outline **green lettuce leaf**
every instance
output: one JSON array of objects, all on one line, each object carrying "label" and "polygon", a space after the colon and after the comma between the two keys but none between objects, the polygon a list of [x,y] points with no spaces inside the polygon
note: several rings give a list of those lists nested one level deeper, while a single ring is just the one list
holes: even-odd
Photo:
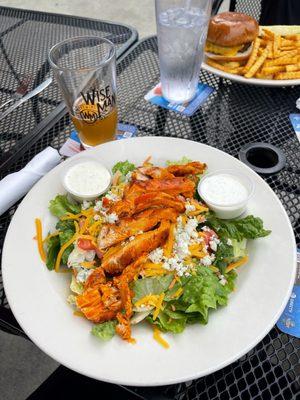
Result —
[{"label": "green lettuce leaf", "polygon": [[111,320],[113,321],[102,322],[104,323],[94,325],[91,331],[92,334],[98,338],[104,341],[108,341],[109,340],[114,336],[115,332],[115,328],[117,324],[117,320]]},{"label": "green lettuce leaf", "polygon": [[177,312],[173,312],[172,310],[166,308],[165,310],[160,312],[156,320],[154,321],[152,316],[147,317],[148,322],[152,324],[157,325],[161,331],[165,332],[180,333],[184,330],[186,326],[187,316],[186,316],[182,313]]},{"label": "green lettuce leaf", "polygon": [[76,281],[76,279],[74,275],[72,275],[70,287],[70,289],[73,293],[78,294],[82,294],[84,290],[84,284]]},{"label": "green lettuce leaf", "polygon": [[170,285],[173,279],[173,275],[168,275],[161,277],[150,277],[136,280],[132,287],[134,292],[133,303],[135,303],[139,300],[148,295],[153,294],[153,295],[160,294],[166,291]]},{"label": "green lettuce leaf", "polygon": [[214,272],[209,268],[202,266],[198,266],[196,275],[180,278],[183,286],[183,295],[177,300],[170,302],[170,306],[177,312],[181,311],[188,315],[186,322],[189,323],[199,322],[205,325],[208,321],[209,309],[215,309],[219,306],[223,306],[227,305],[229,293],[233,291],[236,274],[228,274],[224,276],[227,280],[227,284],[223,286]]},{"label": "green lettuce leaf", "polygon": [[237,241],[236,239],[232,239],[233,255],[233,261],[236,261],[241,258],[246,256],[248,254],[247,251],[247,239],[243,239],[242,241]]},{"label": "green lettuce leaf", "polygon": [[112,169],[112,172],[115,173],[118,171],[122,173],[121,174],[125,176],[127,173],[132,171],[136,168],[134,164],[131,163],[127,160],[122,162],[121,161],[115,164]]},{"label": "green lettuce leaf", "polygon": [[263,222],[260,218],[250,215],[244,218],[237,220],[221,220],[212,215],[209,215],[205,224],[209,226],[216,231],[219,237],[223,238],[227,238],[234,239],[238,241],[242,241],[244,239],[255,239],[260,237],[264,237],[270,234],[272,232],[269,230],[265,230],[263,226]]},{"label": "green lettuce leaf", "polygon": [[67,298],[68,305],[69,304],[73,306],[77,306],[76,300],[77,296],[72,294],[70,294]]},{"label": "green lettuce leaf", "polygon": [[171,160],[166,161],[167,166],[174,165],[182,165],[186,164],[190,162],[191,162],[193,161],[185,156],[183,156],[180,160],[174,161],[169,161]]},{"label": "green lettuce leaf", "polygon": [[51,200],[49,205],[49,209],[52,214],[57,217],[60,217],[64,215],[68,212],[78,214],[81,210],[81,206],[72,201],[68,199],[67,195],[58,195],[53,199]]},{"label": "green lettuce leaf", "polygon": [[61,246],[59,237],[58,235],[50,238],[47,242],[47,250],[46,265],[49,270],[53,270],[55,266],[56,259]]},{"label": "green lettuce leaf", "polygon": [[215,254],[216,259],[215,257],[214,265],[219,268],[222,272],[223,273],[228,264],[232,262],[234,258],[234,254],[233,247],[232,245],[228,245],[227,240],[225,241],[221,239],[221,240],[217,248],[217,250]]},{"label": "green lettuce leaf", "polygon": [[[72,220],[66,220],[64,221],[60,221],[56,224],[56,228],[59,232],[60,246],[62,246],[68,241],[71,239],[75,232],[75,228],[74,221]],[[63,253],[61,261],[63,265],[66,265],[70,254],[74,248],[74,244],[71,244]]]}]

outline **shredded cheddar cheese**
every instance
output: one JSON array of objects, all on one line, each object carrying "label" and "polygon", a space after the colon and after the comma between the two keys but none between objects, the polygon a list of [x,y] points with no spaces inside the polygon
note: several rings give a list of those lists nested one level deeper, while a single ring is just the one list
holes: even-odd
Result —
[{"label": "shredded cheddar cheese", "polygon": [[160,312],[162,308],[162,304],[164,299],[165,294],[163,292],[159,297],[157,301],[156,308],[153,314],[153,320],[156,320],[157,316],[158,318],[159,312]]},{"label": "shredded cheddar cheese", "polygon": [[225,270],[226,273],[230,272],[230,271],[243,265],[248,262],[249,257],[247,256],[244,257],[240,260],[236,262],[229,264]]},{"label": "shredded cheddar cheese", "polygon": [[172,298],[176,299],[180,297],[183,292],[183,288],[179,288],[174,294],[172,297]]},{"label": "shredded cheddar cheese", "polygon": [[48,240],[49,242],[49,239],[58,235],[59,235],[59,232],[57,231],[55,232],[54,232],[50,234],[47,235],[45,239],[43,239],[43,244],[47,242]]},{"label": "shredded cheddar cheese", "polygon": [[171,224],[170,231],[169,229],[169,234],[168,238],[164,247],[164,256],[168,258],[171,257],[172,252],[174,244],[174,238],[175,224]]},{"label": "shredded cheddar cheese", "polygon": [[89,261],[91,262],[86,261],[85,262],[81,262],[81,266],[85,268],[93,268],[95,264],[95,261]]},{"label": "shredded cheddar cheese", "polygon": [[153,336],[154,340],[155,340],[166,349],[168,349],[170,347],[167,341],[163,338],[162,338],[160,330],[156,327],[154,327]]},{"label": "shredded cheddar cheese", "polygon": [[75,220],[79,220],[80,217],[84,216],[86,217],[91,216],[94,212],[93,208],[91,208],[87,210],[82,210],[81,212],[77,214],[71,213],[66,213],[66,215],[61,217],[60,219],[63,221],[64,220],[74,219]]},{"label": "shredded cheddar cheese", "polygon": [[74,316],[81,317],[85,318],[84,314],[80,311],[79,310],[75,310],[73,313]]},{"label": "shredded cheddar cheese", "polygon": [[55,264],[55,271],[59,273],[59,269],[62,256],[64,252],[74,241],[78,239],[79,231],[79,227],[77,222],[75,220],[74,222],[76,231],[72,238],[68,241],[60,248]]},{"label": "shredded cheddar cheese", "polygon": [[35,219],[36,234],[36,238],[38,246],[38,250],[41,258],[44,263],[46,260],[46,256],[43,245],[42,232],[42,227],[41,220],[38,218]]},{"label": "shredded cheddar cheese", "polygon": [[98,235],[102,224],[102,220],[99,220],[95,222],[88,228],[88,232],[93,236],[97,236]]},{"label": "shredded cheddar cheese", "polygon": [[135,305],[137,307],[141,306],[142,305],[150,305],[156,307],[158,299],[159,299],[159,295],[150,295],[152,294],[144,296],[142,299],[141,299],[136,302]]}]

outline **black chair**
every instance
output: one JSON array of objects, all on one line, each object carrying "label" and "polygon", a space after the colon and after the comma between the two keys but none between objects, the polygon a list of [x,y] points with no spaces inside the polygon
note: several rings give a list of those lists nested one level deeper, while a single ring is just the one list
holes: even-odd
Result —
[{"label": "black chair", "polygon": [[[249,15],[253,17],[263,25],[296,25],[300,23],[300,0],[231,0],[229,10],[232,11],[241,12]],[[221,5],[224,0],[215,0],[213,3],[213,15],[217,14]]]}]

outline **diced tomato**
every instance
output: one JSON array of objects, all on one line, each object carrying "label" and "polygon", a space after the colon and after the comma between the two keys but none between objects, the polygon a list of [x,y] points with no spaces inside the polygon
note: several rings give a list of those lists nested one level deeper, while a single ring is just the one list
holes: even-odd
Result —
[{"label": "diced tomato", "polygon": [[82,249],[83,250],[89,251],[90,250],[94,250],[96,253],[98,258],[101,260],[103,256],[103,253],[96,246],[92,244],[91,240],[87,239],[78,239],[77,243],[78,247]]},{"label": "diced tomato", "polygon": [[107,208],[107,206],[108,208],[110,204],[110,200],[108,198],[104,197],[103,196],[102,203],[103,207]]},{"label": "diced tomato", "polygon": [[204,240],[206,245],[209,245],[209,243],[212,239],[214,237],[218,238],[218,237],[215,231],[211,229],[207,230],[206,230],[202,232],[204,235]]},{"label": "diced tomato", "polygon": [[95,250],[95,246],[92,244],[91,240],[87,239],[78,239],[77,243],[78,247],[82,249],[83,250]]}]

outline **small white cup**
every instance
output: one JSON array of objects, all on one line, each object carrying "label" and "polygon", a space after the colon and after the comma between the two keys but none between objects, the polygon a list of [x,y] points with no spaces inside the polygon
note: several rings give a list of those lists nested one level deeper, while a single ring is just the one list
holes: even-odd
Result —
[{"label": "small white cup", "polygon": [[[83,200],[90,201],[94,200],[97,198],[109,189],[112,179],[112,175],[110,171],[106,167],[93,157],[81,157],[66,165],[66,166],[61,175],[62,184],[66,191],[76,200],[80,202],[85,201]],[[92,162],[102,167],[109,178],[107,176],[107,185],[103,186],[100,191],[93,193],[89,193],[89,194],[82,192],[77,191],[68,184],[67,180],[67,176],[71,169],[77,165],[86,163],[87,162]],[[82,179],[87,179],[83,174]]]},{"label": "small white cup", "polygon": [[[198,192],[200,196],[212,211],[214,211],[219,218],[224,219],[232,219],[237,217],[244,213],[246,209],[248,201],[252,197],[254,190],[254,184],[252,180],[247,176],[243,174],[237,172],[233,170],[219,170],[206,175],[200,179],[198,186]],[[205,180],[216,175],[229,175],[243,185],[247,192],[247,196],[243,201],[235,202],[234,201],[230,204],[223,204],[211,201],[202,191],[202,186]]]}]

